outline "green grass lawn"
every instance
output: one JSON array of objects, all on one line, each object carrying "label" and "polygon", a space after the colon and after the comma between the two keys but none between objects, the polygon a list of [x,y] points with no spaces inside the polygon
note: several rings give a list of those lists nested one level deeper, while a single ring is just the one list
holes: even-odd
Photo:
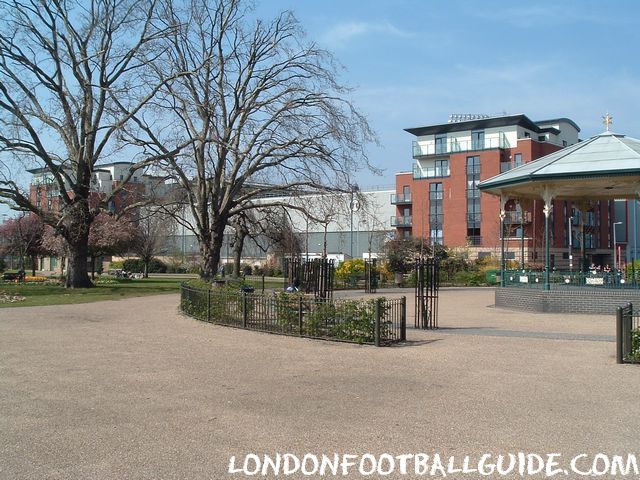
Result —
[{"label": "green grass lawn", "polygon": [[4,294],[24,296],[26,300],[7,303],[0,300],[0,308],[30,306],[67,304],[84,303],[105,300],[114,300],[141,296],[179,292],[179,286],[183,279],[175,278],[150,278],[137,280],[119,279],[113,279],[114,283],[106,284],[97,284],[94,288],[84,289],[65,289],[62,285],[46,284],[20,284],[5,282],[0,282],[0,297]]}]

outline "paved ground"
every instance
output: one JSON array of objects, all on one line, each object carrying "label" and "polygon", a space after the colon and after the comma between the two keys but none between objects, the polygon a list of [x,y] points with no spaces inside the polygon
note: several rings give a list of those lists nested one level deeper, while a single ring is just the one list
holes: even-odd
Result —
[{"label": "paved ground", "polygon": [[458,456],[513,452],[561,453],[565,459],[578,453],[639,454],[640,410],[640,367],[615,365],[612,316],[526,314],[493,308],[492,289],[443,289],[440,304],[440,332],[410,331],[407,347],[377,348],[276,336],[208,325],[177,314],[177,296],[171,295],[90,304],[0,310],[0,479],[175,479],[225,478],[230,455],[290,453],[435,453]]}]

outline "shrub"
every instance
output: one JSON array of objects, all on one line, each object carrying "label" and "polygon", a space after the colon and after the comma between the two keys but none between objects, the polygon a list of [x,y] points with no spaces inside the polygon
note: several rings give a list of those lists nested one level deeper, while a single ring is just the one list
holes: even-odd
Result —
[{"label": "shrub", "polygon": [[123,269],[124,267],[124,261],[111,261],[109,265],[110,267],[110,269]]},{"label": "shrub", "polygon": [[640,328],[635,328],[631,333],[631,351],[629,356],[629,360],[640,362]]},{"label": "shrub", "polygon": [[47,277],[41,276],[25,276],[24,282],[39,283],[41,283],[46,281],[47,279]]},{"label": "shrub", "polygon": [[360,276],[364,275],[365,269],[365,263],[363,259],[359,258],[352,259],[346,260],[339,265],[335,272],[336,277],[341,280],[345,280],[352,277],[356,276]]},{"label": "shrub", "polygon": [[6,263],[4,259],[2,258],[0,258],[0,273],[5,271],[6,269]]},{"label": "shrub", "polygon": [[[144,272],[144,262],[140,259],[128,259],[123,262],[123,269],[128,272],[140,273]],[[148,273],[166,273],[168,269],[165,263],[155,258],[150,261],[149,266]]]}]

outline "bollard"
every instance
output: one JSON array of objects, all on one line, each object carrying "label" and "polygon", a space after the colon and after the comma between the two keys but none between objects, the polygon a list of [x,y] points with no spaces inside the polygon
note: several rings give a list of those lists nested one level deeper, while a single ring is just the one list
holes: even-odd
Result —
[{"label": "bollard", "polygon": [[616,360],[618,364],[623,364],[623,324],[622,307],[617,307],[616,312]]}]

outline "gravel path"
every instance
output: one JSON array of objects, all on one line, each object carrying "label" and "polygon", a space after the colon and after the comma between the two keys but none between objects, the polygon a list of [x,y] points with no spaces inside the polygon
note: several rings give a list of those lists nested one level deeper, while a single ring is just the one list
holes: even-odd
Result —
[{"label": "gravel path", "polygon": [[242,458],[249,453],[334,453],[435,453],[458,456],[513,452],[561,453],[563,460],[579,453],[638,454],[640,367],[615,365],[613,316],[526,314],[493,308],[492,289],[442,290],[439,332],[410,331],[407,346],[379,348],[277,336],[214,326],[179,315],[176,294],[78,305],[0,309],[0,479],[226,479],[230,455]]}]

